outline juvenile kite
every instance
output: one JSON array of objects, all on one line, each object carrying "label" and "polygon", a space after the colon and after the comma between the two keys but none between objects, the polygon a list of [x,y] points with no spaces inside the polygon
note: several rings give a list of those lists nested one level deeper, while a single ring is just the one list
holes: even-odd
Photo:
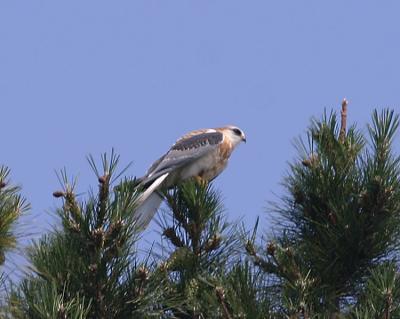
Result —
[{"label": "juvenile kite", "polygon": [[205,181],[211,181],[223,171],[233,150],[242,141],[246,142],[246,137],[242,130],[234,126],[227,126],[222,128],[195,130],[178,139],[168,152],[155,162],[151,166],[146,175],[139,179],[139,186],[146,190],[138,197],[138,205],[135,213],[137,220],[137,226],[143,229],[147,227],[162,202],[162,197],[157,190],[171,188],[172,187],[187,179],[192,178]]}]

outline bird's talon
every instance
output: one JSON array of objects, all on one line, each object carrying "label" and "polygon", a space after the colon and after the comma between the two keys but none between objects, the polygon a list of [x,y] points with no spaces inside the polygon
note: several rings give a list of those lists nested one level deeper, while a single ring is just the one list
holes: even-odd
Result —
[{"label": "bird's talon", "polygon": [[208,185],[208,181],[202,177],[200,176],[195,176],[194,178],[197,183],[198,184],[202,186],[206,186]]}]

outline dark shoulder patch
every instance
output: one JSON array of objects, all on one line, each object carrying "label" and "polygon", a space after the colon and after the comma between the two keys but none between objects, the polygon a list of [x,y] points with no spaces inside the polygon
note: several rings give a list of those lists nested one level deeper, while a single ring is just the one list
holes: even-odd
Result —
[{"label": "dark shoulder patch", "polygon": [[188,138],[179,141],[175,144],[173,145],[172,150],[187,150],[201,146],[207,145],[215,145],[219,143],[223,140],[223,134],[219,132],[212,132],[208,133],[204,133],[192,136]]}]

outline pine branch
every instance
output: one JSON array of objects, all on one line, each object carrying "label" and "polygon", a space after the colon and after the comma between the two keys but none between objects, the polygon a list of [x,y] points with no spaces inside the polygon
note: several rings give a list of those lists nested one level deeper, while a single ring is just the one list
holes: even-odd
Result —
[{"label": "pine branch", "polygon": [[15,225],[17,220],[23,213],[27,211],[30,207],[24,198],[19,194],[21,190],[19,186],[13,186],[9,180],[10,170],[4,166],[0,166],[0,266],[5,262],[5,253],[16,246],[16,235],[13,228]]},{"label": "pine branch", "polygon": [[0,166],[0,265],[5,267],[0,272],[0,301],[2,301],[0,305],[0,316],[3,316],[3,310],[1,309],[4,303],[4,298],[9,288],[10,282],[8,275],[9,269],[14,270],[15,266],[10,268],[6,259],[6,253],[16,248],[18,238],[21,236],[15,227],[19,218],[30,208],[30,206],[25,199],[20,195],[21,187],[13,185],[9,178],[10,174],[10,170],[4,166]]},{"label": "pine branch", "polygon": [[40,290],[49,297],[43,301],[43,309],[50,309],[56,300],[59,304],[58,317],[68,316],[67,306],[82,297],[91,302],[84,305],[89,313],[83,318],[123,318],[143,316],[152,313],[157,317],[168,307],[169,299],[162,297],[165,293],[163,283],[165,279],[153,263],[139,262],[134,247],[138,237],[133,218],[133,213],[138,195],[137,190],[131,187],[131,181],[126,179],[113,189],[118,161],[118,156],[112,154],[108,161],[106,154],[102,157],[103,171],[100,175],[93,158],[89,159],[99,183],[97,194],[90,192],[88,198],[84,201],[75,194],[76,180],[69,182],[65,170],[61,172],[60,179],[63,183],[61,191],[57,191],[52,195],[63,200],[63,205],[56,211],[61,219],[63,227],[38,241],[30,250],[30,257],[33,267],[34,273],[25,279],[24,283],[16,289],[16,301],[22,305],[13,309],[29,315],[34,310],[42,295],[35,293]]},{"label": "pine branch", "polygon": [[215,317],[222,310],[224,318],[233,318],[221,290],[217,289],[219,275],[225,271],[230,259],[234,257],[234,250],[238,243],[234,229],[223,219],[220,199],[218,193],[212,188],[211,184],[199,183],[195,181],[188,181],[164,194],[169,208],[160,224],[162,228],[162,234],[168,239],[169,249],[169,255],[164,264],[170,276],[170,286],[183,301],[183,305],[173,312],[173,316],[180,318]]},{"label": "pine branch", "polygon": [[358,317],[364,312],[368,313],[368,316],[372,318],[385,318],[383,319],[397,318],[400,314],[400,282],[396,267],[393,262],[387,262],[371,270],[368,279],[364,285],[363,284],[364,289],[358,301],[357,307],[353,311],[353,316]]},{"label": "pine branch", "polygon": [[346,134],[347,120],[347,111],[348,101],[345,99],[344,98],[342,102],[341,119],[341,124],[339,140],[342,142],[340,143],[344,143]]},{"label": "pine branch", "polygon": [[[282,293],[287,306],[295,314],[298,309],[304,309],[311,318],[314,312],[330,317],[343,315],[342,302],[356,294],[360,283],[371,268],[386,258],[395,254],[400,240],[400,171],[400,159],[393,155],[392,142],[399,122],[393,111],[374,112],[372,122],[369,130],[372,148],[368,149],[365,143],[366,138],[353,126],[347,127],[347,100],[342,103],[341,120],[338,124],[336,114],[326,115],[319,121],[314,119],[308,133],[308,145],[301,140],[298,144],[301,159],[291,165],[291,172],[284,181],[288,192],[281,204],[276,204],[276,210],[281,215],[280,225],[281,233],[277,232],[275,242],[279,245],[267,247],[267,256],[277,266],[276,276],[282,280]],[[266,265],[255,253],[248,249],[248,253],[255,258],[253,262]],[[286,253],[287,248],[292,251],[292,256]],[[267,272],[271,270],[264,266]]]},{"label": "pine branch", "polygon": [[215,290],[216,295],[219,302],[223,310],[224,318],[227,319],[232,319],[232,317],[227,307],[225,300],[225,293],[223,288],[221,287],[216,287]]}]

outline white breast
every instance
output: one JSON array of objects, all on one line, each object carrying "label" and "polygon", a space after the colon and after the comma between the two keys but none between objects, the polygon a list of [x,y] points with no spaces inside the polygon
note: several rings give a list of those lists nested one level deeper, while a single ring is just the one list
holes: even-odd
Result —
[{"label": "white breast", "polygon": [[214,168],[218,160],[218,152],[219,151],[215,150],[198,159],[194,162],[183,168],[182,169],[180,173],[180,179],[183,180],[193,177],[198,176],[202,173],[206,172],[211,169],[212,171]]}]

